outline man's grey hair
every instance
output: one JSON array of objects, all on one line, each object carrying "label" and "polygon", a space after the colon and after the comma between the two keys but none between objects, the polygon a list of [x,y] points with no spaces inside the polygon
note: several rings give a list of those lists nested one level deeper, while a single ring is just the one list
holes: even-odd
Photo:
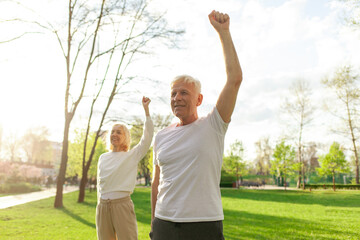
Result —
[{"label": "man's grey hair", "polygon": [[201,93],[201,85],[200,81],[191,76],[187,75],[179,75],[174,78],[171,83],[171,86],[176,83],[178,82],[193,83],[197,92],[197,93]]}]

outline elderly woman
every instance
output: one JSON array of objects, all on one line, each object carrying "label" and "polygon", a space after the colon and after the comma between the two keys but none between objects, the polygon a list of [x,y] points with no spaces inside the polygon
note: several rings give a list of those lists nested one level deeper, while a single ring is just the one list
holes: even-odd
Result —
[{"label": "elderly woman", "polygon": [[134,189],[136,182],[137,167],[138,163],[146,154],[152,141],[154,127],[149,112],[149,108],[150,98],[143,97],[142,102],[146,117],[144,126],[143,135],[138,145],[129,150],[130,146],[130,134],[128,129],[122,124],[115,124],[112,128],[110,137],[111,147],[111,151],[101,155],[98,162],[98,203],[96,211],[96,221],[97,235],[99,240],[108,240],[112,239],[125,240],[137,240],[137,223],[133,203],[130,196]]}]

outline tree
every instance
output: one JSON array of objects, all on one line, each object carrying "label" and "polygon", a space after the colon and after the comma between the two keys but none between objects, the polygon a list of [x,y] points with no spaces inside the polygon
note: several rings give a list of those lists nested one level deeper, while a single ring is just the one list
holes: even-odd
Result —
[{"label": "tree", "polygon": [[246,164],[244,160],[244,148],[242,142],[238,140],[234,140],[236,141],[230,145],[230,149],[228,155],[229,156],[224,157],[223,160],[223,167],[225,171],[231,174],[236,175],[236,187],[239,188],[239,176],[241,179],[243,175],[246,174]]},{"label": "tree", "polygon": [[335,142],[331,145],[329,152],[325,155],[320,156],[319,160],[321,167],[317,169],[318,173],[323,176],[327,176],[331,175],[333,180],[333,189],[335,192],[335,174],[338,173],[348,173],[349,171],[349,163],[345,160],[345,155],[339,143]]},{"label": "tree", "polygon": [[304,186],[304,165],[302,157],[303,145],[303,135],[304,129],[312,120],[312,115],[314,111],[314,108],[311,103],[311,89],[308,82],[303,79],[296,79],[292,84],[289,90],[291,97],[285,99],[285,102],[282,106],[282,110],[287,114],[288,114],[293,121],[290,121],[293,128],[297,134],[297,154],[299,166],[298,175],[297,188],[300,188],[301,180],[303,180],[303,188]]},{"label": "tree", "polygon": [[270,145],[270,139],[267,137],[258,140],[255,144],[257,155],[255,161],[256,168],[257,172],[257,174],[264,175],[268,175],[271,167],[271,165],[270,161],[272,153],[272,149]]},{"label": "tree", "polygon": [[[169,29],[163,15],[150,13],[148,9],[149,0],[134,0],[126,1],[120,0],[106,1],[68,0],[66,21],[62,20],[51,22],[37,18],[40,20],[19,20],[25,23],[35,25],[46,32],[51,32],[58,43],[64,59],[66,68],[66,80],[64,98],[64,127],[60,168],[57,180],[57,188],[54,207],[58,208],[63,206],[63,185],[65,178],[68,160],[69,136],[71,123],[80,104],[85,96],[92,96],[86,92],[91,81],[97,87],[94,96],[98,97],[102,89],[110,89],[110,93],[103,93],[104,96],[108,96],[108,101],[101,107],[103,114],[97,129],[97,135],[89,158],[83,161],[83,177],[80,188],[79,200],[83,199],[84,188],[87,178],[86,174],[90,167],[95,149],[107,111],[114,97],[119,91],[119,81],[130,81],[134,78],[123,74],[136,53],[146,53],[145,47],[151,50],[150,42],[154,42],[153,46],[166,42],[171,44],[176,40],[172,37],[183,32]],[[113,80],[112,88],[105,86],[101,83]],[[91,106],[91,115],[94,109]],[[87,144],[85,140],[85,150]]]},{"label": "tree", "polygon": [[359,74],[356,74],[352,66],[342,66],[337,69],[331,78],[326,78],[321,81],[326,87],[330,89],[335,93],[337,98],[340,105],[336,106],[334,103],[331,107],[327,107],[327,110],[337,117],[342,122],[342,128],[336,130],[337,133],[342,135],[346,137],[351,141],[352,145],[351,149],[353,152],[355,160],[355,172],[356,184],[359,184],[359,159],[357,147],[357,141],[360,135],[359,128],[359,115],[358,108],[360,101],[360,89],[357,82],[360,78]]},{"label": "tree", "polygon": [[318,168],[320,166],[318,160],[317,154],[318,148],[321,144],[313,142],[303,143],[303,154],[304,170],[304,175],[307,175],[309,179],[313,173],[316,173],[316,168]]},{"label": "tree", "polygon": [[[80,185],[78,202],[84,202],[85,186],[87,182],[87,172],[90,168],[98,138],[103,131],[102,127],[110,107],[115,97],[123,86],[134,79],[136,77],[126,74],[126,69],[132,62],[134,57],[139,54],[147,53],[151,49],[150,45],[155,39],[157,43],[176,43],[172,38],[177,35],[183,33],[183,31],[176,31],[168,28],[163,15],[150,13],[148,9],[149,1],[143,0],[134,0],[129,2],[123,1],[116,1],[121,5],[121,9],[120,13],[116,4],[110,7],[105,11],[107,15],[111,15],[107,23],[112,25],[113,39],[113,44],[111,45],[102,52],[97,54],[93,59],[94,60],[98,57],[108,54],[109,56],[101,80],[96,82],[88,118],[84,149],[86,148],[88,135],[94,120],[93,115],[96,109],[95,105],[99,102],[99,98],[107,86],[104,85],[113,67],[113,72],[112,83],[107,94],[107,102],[97,111],[101,114],[100,121],[96,124],[98,125],[94,141],[90,155],[86,158],[83,152],[83,172]],[[123,28],[123,32],[118,30]],[[123,20],[127,23],[124,25]]]},{"label": "tree", "polygon": [[14,162],[19,159],[20,159],[20,150],[21,142],[20,138],[13,132],[9,134],[5,140],[5,144],[4,142],[6,152],[10,159],[10,161]]},{"label": "tree", "polygon": [[27,160],[29,163],[33,163],[37,164],[41,163],[43,164],[50,163],[52,159],[52,153],[53,153],[51,144],[48,139],[49,135],[49,129],[43,126],[44,127],[36,127],[28,129],[25,133],[21,140],[21,144],[23,149],[27,156]]},{"label": "tree", "polygon": [[[183,33],[183,30],[175,30],[169,28],[163,14],[155,13],[155,10],[149,11],[150,0],[114,0],[109,1],[68,0],[66,19],[50,21],[44,20],[34,11],[23,5],[19,5],[35,14],[35,19],[9,19],[9,21],[18,21],[32,26],[36,26],[46,33],[51,32],[59,44],[60,49],[65,61],[66,71],[66,79],[64,99],[64,128],[60,168],[57,180],[57,188],[54,207],[63,207],[62,198],[63,184],[65,180],[68,158],[69,136],[71,123],[83,99],[88,96],[93,96],[91,106],[85,109],[90,109],[84,146],[86,150],[88,134],[93,130],[93,113],[98,112],[100,116],[95,124],[96,134],[94,143],[89,157],[85,159],[85,149],[83,155],[83,177],[81,181],[78,201],[82,202],[84,198],[84,187],[87,181],[87,172],[90,167],[98,139],[101,133],[104,120],[114,97],[119,93],[120,87],[133,80],[134,76],[125,73],[127,68],[132,62],[135,56],[139,54],[145,54],[155,50],[160,45],[174,46],[176,42],[176,36]],[[87,92],[91,83],[95,86],[93,93]],[[99,102],[100,107],[95,108],[95,102]],[[15,35],[13,39],[17,39],[21,35]],[[105,85],[109,82],[110,86]],[[102,100],[105,95],[105,101]]]},{"label": "tree", "polygon": [[[76,176],[82,179],[82,160],[83,158],[84,138],[86,131],[85,129],[75,129],[75,136],[73,140],[69,144],[69,153],[68,168],[66,173],[66,177],[72,177]],[[88,174],[90,178],[96,178],[97,174],[97,161],[102,153],[104,153],[107,151],[105,142],[101,137],[98,142],[97,146],[95,150],[94,159],[95,159],[89,170],[89,174]],[[91,151],[91,146],[95,139],[95,133],[91,133],[88,140],[89,144],[86,150],[86,157],[88,157]]]},{"label": "tree", "polygon": [[274,150],[273,156],[273,160],[271,162],[271,173],[277,176],[279,180],[280,179],[283,179],[285,190],[286,190],[287,185],[286,181],[287,177],[293,175],[294,171],[297,167],[295,163],[295,152],[294,148],[290,145],[286,145],[285,141],[283,139],[281,142],[277,144]]},{"label": "tree", "polygon": [[[50,23],[44,28],[52,30],[55,34],[63,54],[66,64],[66,73],[65,107],[64,109],[65,117],[62,152],[59,173],[57,179],[57,190],[54,205],[55,209],[63,206],[63,186],[65,179],[68,157],[69,136],[70,126],[71,122],[80,103],[83,97],[89,74],[92,65],[97,57],[95,50],[100,27],[104,16],[105,8],[104,10],[105,0],[102,1],[100,7],[96,6],[89,6],[89,3],[82,1],[75,1],[69,0],[68,5],[68,13],[67,32],[63,35],[68,36],[64,39],[60,36],[61,30],[57,29]],[[73,82],[74,70],[77,69],[77,61],[79,58],[85,61],[88,59],[83,71],[82,79],[83,79],[79,92],[75,94],[71,94],[71,88],[73,88]]]}]

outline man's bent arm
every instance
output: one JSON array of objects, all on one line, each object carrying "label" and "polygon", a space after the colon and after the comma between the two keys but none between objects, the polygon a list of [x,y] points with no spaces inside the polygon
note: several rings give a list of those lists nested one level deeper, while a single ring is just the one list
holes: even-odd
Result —
[{"label": "man's bent arm", "polygon": [[224,122],[230,122],[231,118],[235,105],[239,88],[242,81],[242,72],[238,58],[232,39],[229,28],[230,19],[228,15],[212,11],[209,15],[209,19],[211,23],[215,29],[218,33],[220,38],[223,50],[225,61],[227,80],[225,85],[218,99],[216,106],[218,111]]},{"label": "man's bent arm", "polygon": [[152,186],[151,197],[151,222],[154,218],[155,214],[155,208],[157,200],[158,190],[159,181],[160,173],[160,169],[158,165],[155,165],[154,174],[151,186]]}]

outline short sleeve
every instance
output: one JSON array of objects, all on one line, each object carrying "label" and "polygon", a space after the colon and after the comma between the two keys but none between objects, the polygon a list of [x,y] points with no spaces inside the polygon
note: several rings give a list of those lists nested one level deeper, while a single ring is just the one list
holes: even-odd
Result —
[{"label": "short sleeve", "polygon": [[212,111],[212,112],[209,113],[208,117],[211,125],[214,130],[221,135],[225,135],[226,132],[228,128],[229,123],[224,122],[219,113],[216,107],[214,107]]}]

